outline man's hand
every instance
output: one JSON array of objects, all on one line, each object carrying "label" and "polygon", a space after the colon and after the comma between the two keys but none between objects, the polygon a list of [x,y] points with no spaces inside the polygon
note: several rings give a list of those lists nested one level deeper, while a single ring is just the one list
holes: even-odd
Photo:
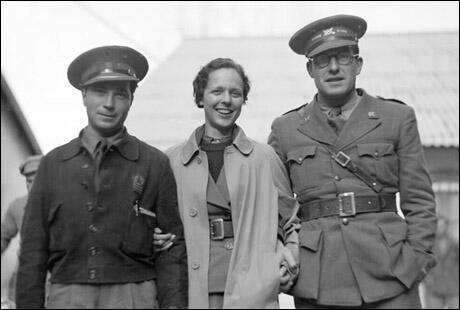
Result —
[{"label": "man's hand", "polygon": [[288,247],[283,245],[281,241],[278,241],[277,250],[278,255],[279,259],[280,273],[280,292],[288,292],[294,284],[299,272],[298,255],[298,247],[294,243],[291,247],[294,254]]},{"label": "man's hand", "polygon": [[173,242],[176,236],[170,233],[164,234],[162,234],[162,230],[160,228],[156,227],[154,230],[154,234],[153,236],[154,240],[153,242],[155,251],[158,252],[164,251],[170,248],[173,244]]}]

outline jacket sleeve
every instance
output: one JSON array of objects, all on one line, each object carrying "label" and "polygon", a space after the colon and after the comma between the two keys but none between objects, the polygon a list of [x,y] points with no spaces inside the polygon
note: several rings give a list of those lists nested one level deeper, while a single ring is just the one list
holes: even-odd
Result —
[{"label": "jacket sleeve", "polygon": [[280,159],[272,149],[270,149],[270,162],[274,184],[278,191],[278,218],[279,216],[278,225],[278,238],[285,243],[288,236],[300,227],[298,227],[299,221],[296,216],[298,209],[298,204],[293,194],[286,168]]},{"label": "jacket sleeve", "polygon": [[165,159],[159,185],[159,194],[157,200],[157,223],[162,231],[171,233],[176,235],[173,246],[168,249],[157,254],[155,265],[157,278],[158,298],[160,308],[187,308],[188,302],[188,277],[186,248],[182,222],[180,218],[178,207],[176,185],[173,173],[167,158]]},{"label": "jacket sleeve", "polygon": [[19,260],[19,265],[16,288],[16,294],[17,308],[22,309],[26,308],[33,309],[43,309],[45,298],[45,286],[48,256],[48,240],[49,231],[47,221],[45,206],[45,191],[47,184],[46,170],[47,165],[44,159],[40,166],[37,174],[26,205],[23,222],[21,230],[21,240]]},{"label": "jacket sleeve", "polygon": [[435,210],[435,201],[431,181],[426,166],[414,111],[411,107],[408,107],[400,132],[399,143],[397,150],[399,161],[400,199],[400,205],[408,226],[407,240],[409,244],[417,253],[417,263],[423,275],[436,264],[432,251],[434,244],[437,221]]},{"label": "jacket sleeve", "polygon": [[268,144],[273,148],[274,152],[277,156],[274,156],[271,161],[275,184],[278,189],[279,195],[279,231],[278,235],[282,237],[283,242],[285,245],[289,239],[298,239],[296,236],[300,228],[300,221],[297,215],[299,209],[299,205],[293,193],[291,180],[289,174],[289,167],[286,166],[286,156],[282,150],[279,137],[281,134],[279,128],[280,119],[276,119],[271,126],[271,132],[268,139]]},{"label": "jacket sleeve", "polygon": [[8,208],[5,216],[1,224],[1,254],[5,251],[9,244],[12,238],[14,238],[18,232],[18,228],[14,219],[14,210],[16,201],[14,201]]}]

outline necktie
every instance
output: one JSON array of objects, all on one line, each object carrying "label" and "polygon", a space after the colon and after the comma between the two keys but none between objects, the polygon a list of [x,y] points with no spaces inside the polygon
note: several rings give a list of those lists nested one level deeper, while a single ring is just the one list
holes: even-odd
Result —
[{"label": "necktie", "polygon": [[100,184],[100,166],[105,153],[106,153],[107,149],[107,140],[105,139],[101,139],[98,143],[95,149],[94,154],[95,169],[94,172],[95,173],[94,177],[96,192],[99,192]]},{"label": "necktie", "polygon": [[346,121],[344,117],[341,112],[341,107],[333,107],[329,112],[327,117],[329,125],[333,128],[337,135],[339,135]]}]

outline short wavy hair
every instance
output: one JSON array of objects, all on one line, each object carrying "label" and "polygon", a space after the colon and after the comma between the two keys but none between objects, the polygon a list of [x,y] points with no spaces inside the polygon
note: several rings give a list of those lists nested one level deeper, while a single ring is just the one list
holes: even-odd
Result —
[{"label": "short wavy hair", "polygon": [[195,102],[198,107],[202,108],[200,103],[203,98],[204,92],[208,82],[210,73],[219,69],[226,68],[230,68],[236,70],[240,76],[243,82],[243,90],[244,102],[246,102],[250,89],[250,82],[242,66],[229,58],[216,58],[210,62],[200,69],[193,82],[193,94]]}]

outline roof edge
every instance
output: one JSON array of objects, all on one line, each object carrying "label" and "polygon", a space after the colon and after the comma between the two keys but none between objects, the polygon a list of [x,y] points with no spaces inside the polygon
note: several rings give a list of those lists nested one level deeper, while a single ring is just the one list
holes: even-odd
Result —
[{"label": "roof edge", "polygon": [[2,96],[4,95],[6,104],[10,107],[13,113],[14,118],[19,125],[20,129],[25,135],[27,141],[26,142],[31,150],[33,154],[43,154],[40,147],[25,117],[8,84],[2,72],[1,75],[1,88]]}]

